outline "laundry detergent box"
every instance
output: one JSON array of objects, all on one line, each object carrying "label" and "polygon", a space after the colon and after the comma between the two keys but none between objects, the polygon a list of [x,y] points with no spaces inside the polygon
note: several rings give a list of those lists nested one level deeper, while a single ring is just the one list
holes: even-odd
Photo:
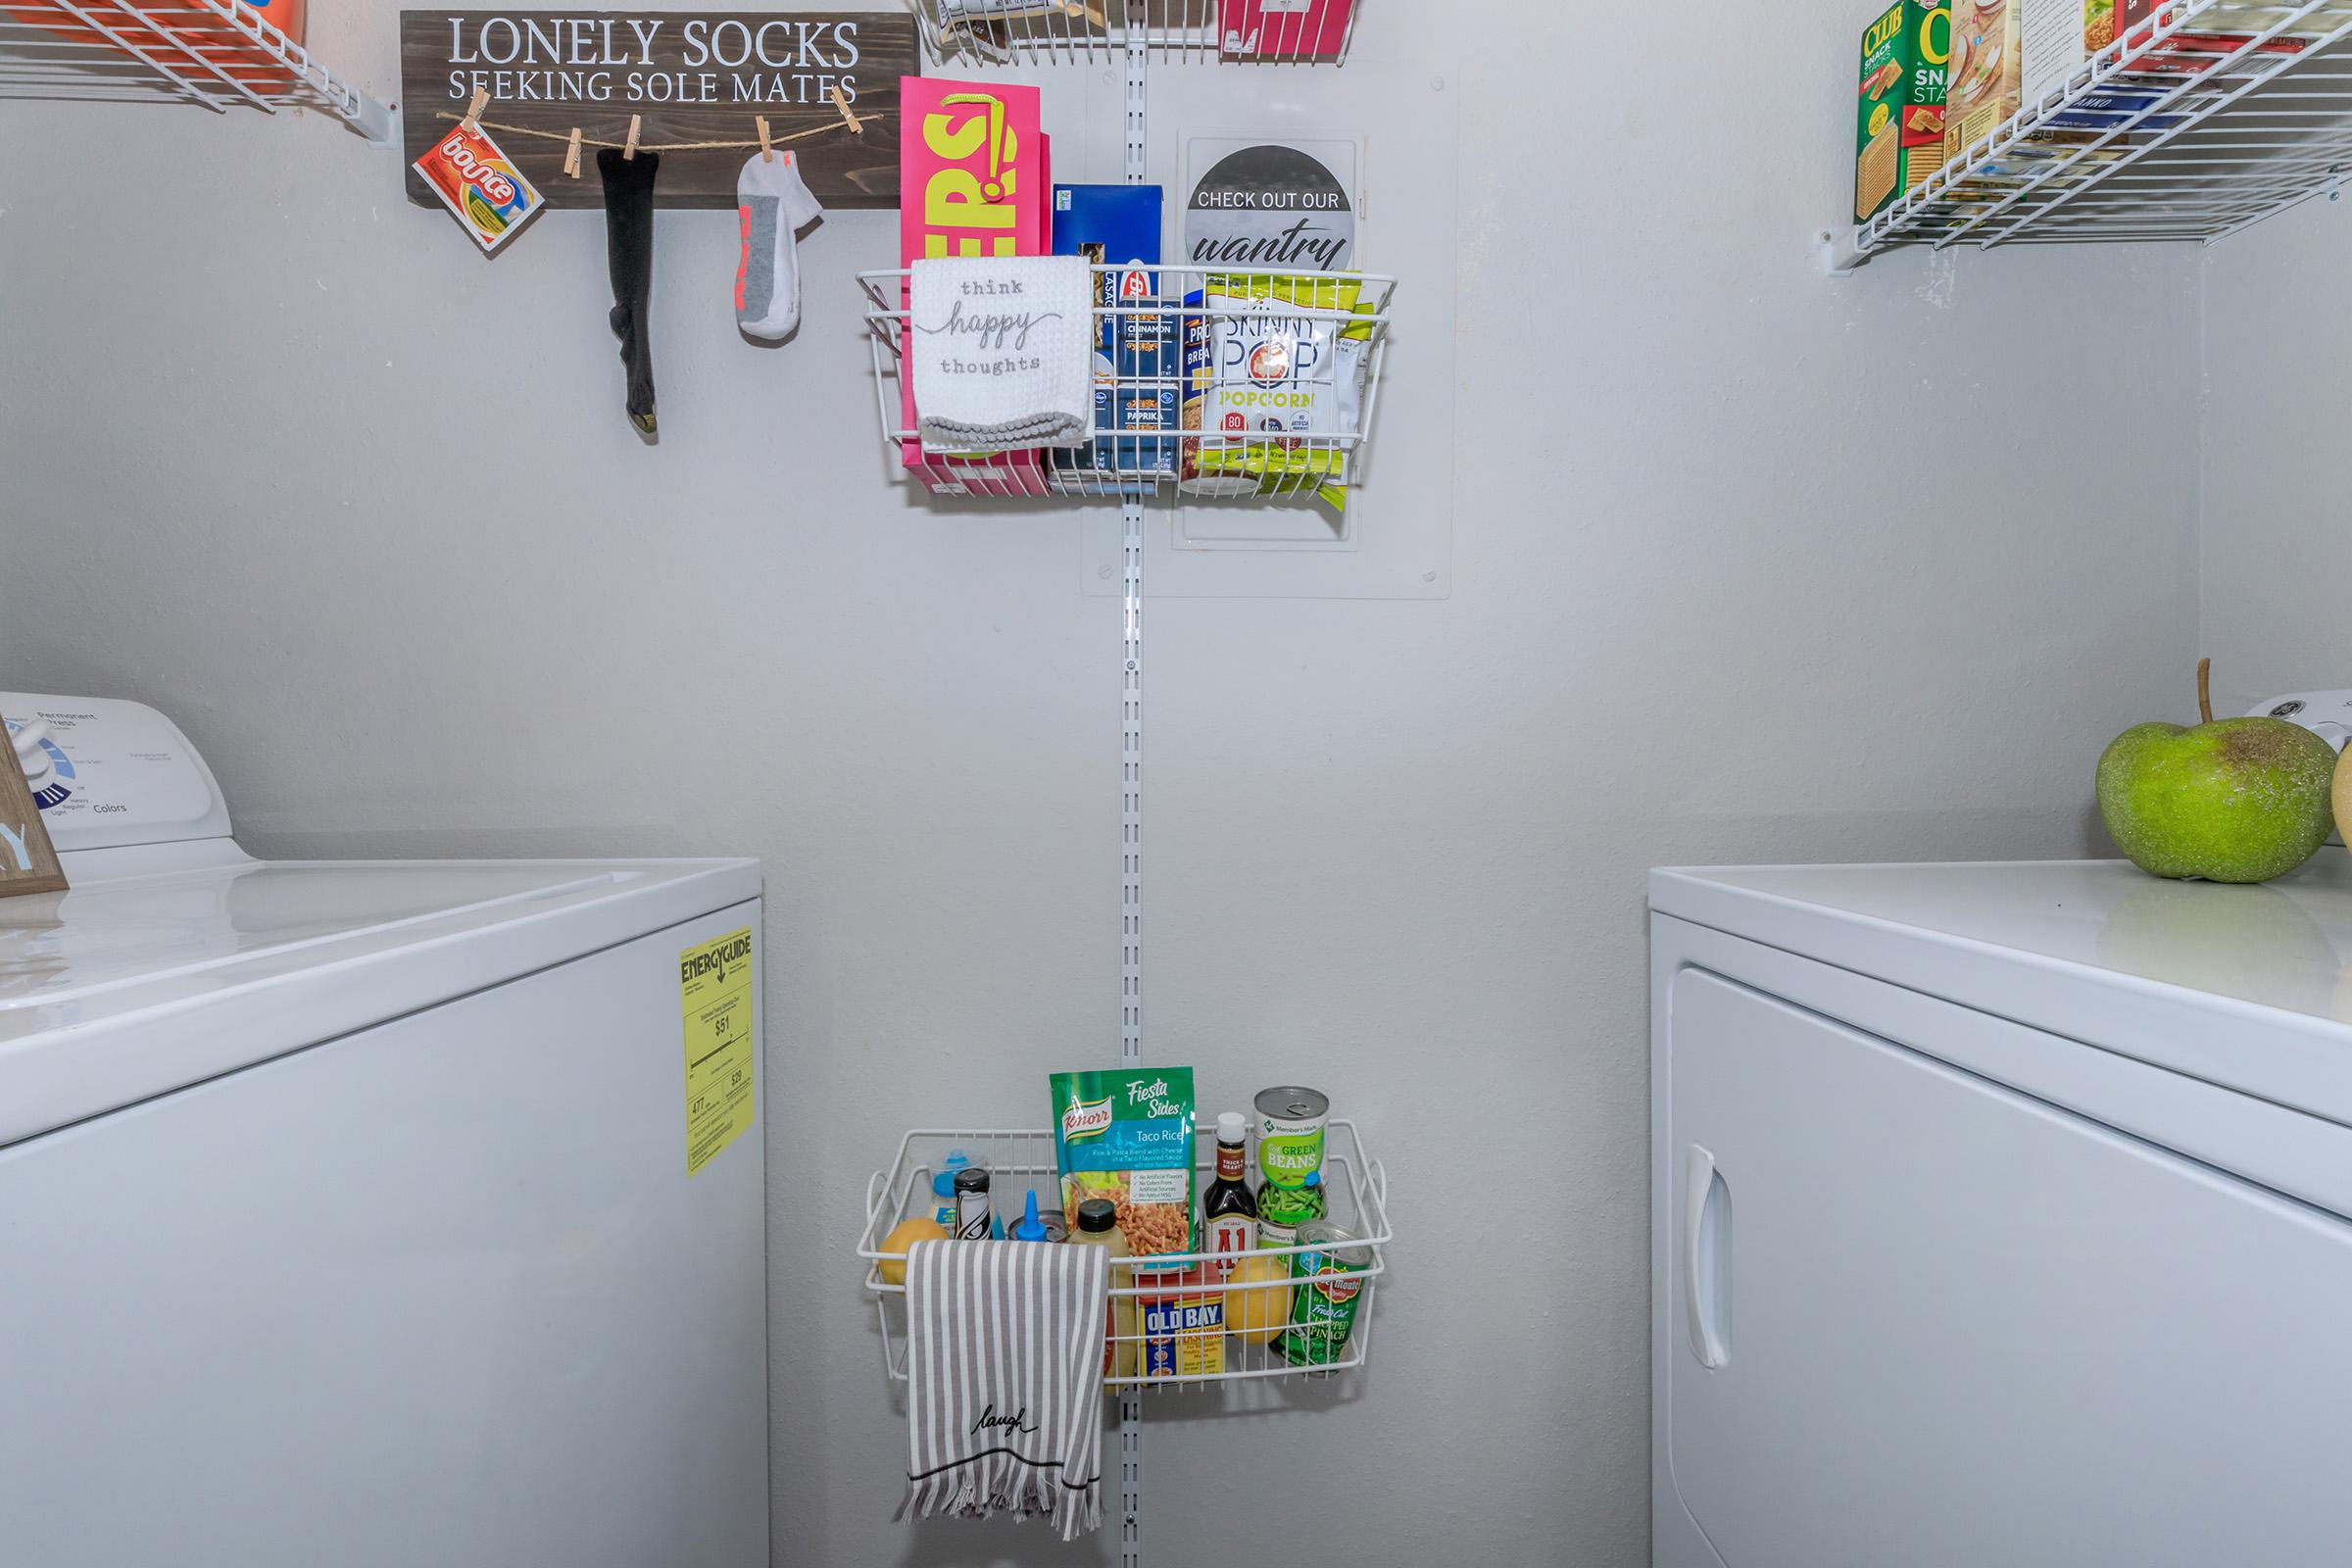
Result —
[{"label": "laundry detergent box", "polygon": [[[922,259],[1049,255],[1050,224],[1048,144],[1040,129],[1040,93],[1035,87],[904,75],[901,86],[901,266]],[[1037,449],[967,455],[926,454],[911,434],[902,441],[902,462],[938,491],[1044,494],[1043,465]],[[917,427],[911,374],[901,373],[902,429]],[[903,334],[903,355],[912,351]]]},{"label": "laundry detergent box", "polygon": [[[1156,185],[1065,185],[1054,186],[1053,239],[1054,254],[1078,256],[1102,270],[1096,273],[1097,333],[1094,422],[1099,431],[1176,430],[1179,416],[1176,318],[1171,314],[1134,309],[1158,297],[1163,193]],[[1115,476],[1124,476],[1118,488],[1139,489],[1149,482],[1143,475],[1174,472],[1175,441],[1104,435],[1090,445],[1051,453],[1059,490],[1101,490]]]},{"label": "laundry detergent box", "polygon": [[1865,222],[1930,176],[1943,162],[1946,68],[1950,53],[1951,14],[1948,5],[1896,0],[1863,33],[1860,56],[1855,210],[1856,222]]}]

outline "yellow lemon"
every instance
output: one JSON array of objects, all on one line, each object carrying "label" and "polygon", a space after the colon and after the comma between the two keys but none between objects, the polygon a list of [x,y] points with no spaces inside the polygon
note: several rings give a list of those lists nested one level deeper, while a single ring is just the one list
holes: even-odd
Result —
[{"label": "yellow lemon", "polygon": [[[929,1215],[919,1215],[904,1220],[890,1232],[881,1250],[886,1253],[905,1253],[913,1243],[926,1240],[950,1240],[948,1231]],[[895,1286],[905,1284],[906,1264],[901,1258],[885,1257],[879,1261],[879,1272],[884,1283]]]},{"label": "yellow lemon", "polygon": [[1250,1253],[1236,1263],[1230,1282],[1237,1287],[1226,1295],[1225,1316],[1227,1333],[1250,1344],[1267,1344],[1288,1324],[1293,1293],[1290,1256]]}]

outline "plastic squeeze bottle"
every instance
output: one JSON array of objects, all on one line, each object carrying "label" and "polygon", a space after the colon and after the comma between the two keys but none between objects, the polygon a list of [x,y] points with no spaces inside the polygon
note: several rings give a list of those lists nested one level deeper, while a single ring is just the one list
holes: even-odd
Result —
[{"label": "plastic squeeze bottle", "polygon": [[[1130,1378],[1135,1377],[1141,1350],[1135,1297],[1111,1296],[1106,1315],[1104,1372],[1109,1377]],[[1080,1203],[1076,1217],[1077,1225],[1068,1238],[1068,1244],[1104,1247],[1113,1260],[1131,1255],[1128,1242],[1116,1227],[1114,1203],[1104,1199],[1090,1199]],[[1113,1262],[1109,1269],[1111,1288],[1134,1285],[1132,1272],[1119,1270]]]}]

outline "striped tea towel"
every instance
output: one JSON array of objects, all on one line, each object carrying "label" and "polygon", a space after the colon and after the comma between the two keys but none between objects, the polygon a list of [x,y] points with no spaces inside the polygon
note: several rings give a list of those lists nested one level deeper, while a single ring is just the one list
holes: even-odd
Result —
[{"label": "striped tea towel", "polygon": [[1095,405],[1095,345],[1092,273],[1083,259],[1068,256],[921,259],[910,264],[908,339],[918,434],[925,449],[961,451],[1082,444],[1092,439]]},{"label": "striped tea towel", "polygon": [[1039,1243],[946,1241],[913,1244],[906,1277],[909,1341],[909,1485],[898,1517],[951,1514],[982,1519],[1000,1511],[1053,1521],[1065,1541],[1099,1528],[1107,1253],[1100,1247]]}]

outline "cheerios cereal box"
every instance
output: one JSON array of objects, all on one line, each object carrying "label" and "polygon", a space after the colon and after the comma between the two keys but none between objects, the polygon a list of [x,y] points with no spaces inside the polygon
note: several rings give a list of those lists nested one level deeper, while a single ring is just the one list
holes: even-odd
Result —
[{"label": "cheerios cereal box", "polygon": [[1180,1067],[1070,1072],[1051,1074],[1054,1137],[1064,1212],[1074,1228],[1080,1202],[1097,1198],[1108,1199],[1116,1205],[1118,1227],[1135,1256],[1193,1251],[1195,1109],[1193,1069]]},{"label": "cheerios cereal box", "polygon": [[1872,23],[1863,35],[1860,63],[1855,208],[1856,221],[1865,222],[1935,172],[1942,162],[1945,127],[1946,69],[1950,52],[1950,11],[1947,5],[1898,0]]}]

